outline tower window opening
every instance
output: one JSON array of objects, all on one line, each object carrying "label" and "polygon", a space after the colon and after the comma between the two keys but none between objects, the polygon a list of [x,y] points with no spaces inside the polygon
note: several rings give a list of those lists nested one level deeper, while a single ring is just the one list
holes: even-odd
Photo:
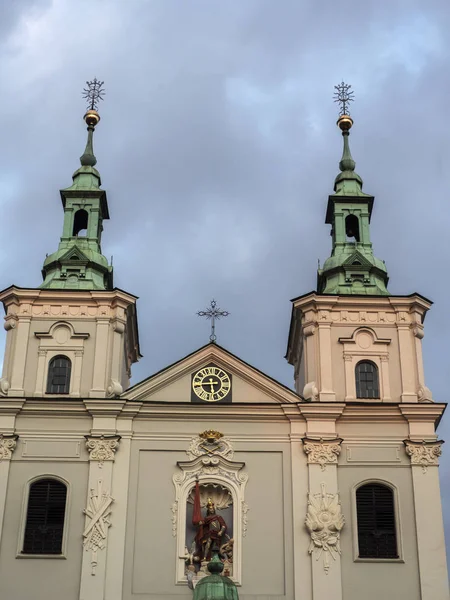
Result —
[{"label": "tower window opening", "polygon": [[47,394],[69,394],[70,390],[71,364],[70,359],[65,356],[56,356],[49,362],[47,386]]},{"label": "tower window opening", "polygon": [[357,364],[355,369],[356,389],[356,397],[363,399],[378,399],[380,396],[379,387],[378,368],[372,361],[362,361]]},{"label": "tower window opening", "polygon": [[67,488],[65,484],[54,479],[40,479],[30,485],[25,527],[22,553],[31,554],[61,554],[62,550],[63,532],[66,508]]},{"label": "tower window opening", "polygon": [[345,226],[347,241],[353,241],[360,242],[359,222],[358,218],[352,214],[346,217],[345,222]]},{"label": "tower window opening", "polygon": [[81,209],[76,212],[74,217],[73,236],[76,237],[86,237],[87,233],[88,223],[88,213],[85,209]]},{"label": "tower window opening", "polygon": [[393,490],[387,485],[371,483],[363,485],[357,489],[356,493],[358,548],[360,558],[380,558],[393,559],[398,558]]}]

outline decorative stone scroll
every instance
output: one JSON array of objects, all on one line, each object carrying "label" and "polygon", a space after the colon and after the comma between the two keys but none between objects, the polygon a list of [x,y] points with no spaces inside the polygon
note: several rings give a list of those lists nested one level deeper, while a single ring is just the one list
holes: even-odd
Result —
[{"label": "decorative stone scroll", "polygon": [[224,554],[229,553],[232,557],[232,578],[236,583],[240,583],[242,570],[242,538],[247,534],[249,508],[245,500],[245,488],[249,475],[243,471],[246,463],[231,460],[234,452],[231,442],[220,433],[214,430],[207,430],[191,440],[187,452],[190,460],[177,462],[178,471],[172,477],[175,488],[175,502],[170,506],[172,535],[177,537],[177,583],[188,582],[186,563],[189,554],[186,550],[187,543],[186,536],[186,507],[193,502],[193,489],[198,481],[200,488],[201,503],[204,505],[206,496],[211,497],[217,509],[232,507],[233,515],[233,539],[224,540]]},{"label": "decorative stone scroll", "polygon": [[83,512],[90,520],[86,525],[83,535],[83,545],[86,551],[91,551],[91,574],[96,576],[96,567],[98,563],[98,551],[106,548],[107,538],[107,532],[111,524],[109,517],[111,513],[111,506],[114,501],[107,491],[103,491],[103,483],[100,479],[97,484],[97,489],[91,489],[90,495],[87,508]]},{"label": "decorative stone scroll", "polygon": [[442,440],[430,441],[421,440],[423,441],[404,440],[405,448],[406,452],[410,457],[412,465],[418,465],[422,467],[423,473],[427,473],[427,466],[438,466],[440,457],[442,453],[441,447],[444,442]]},{"label": "decorative stone scroll", "polygon": [[100,469],[101,467],[102,469],[104,461],[113,461],[116,452],[119,446],[120,436],[85,436],[86,440],[86,446],[89,452],[89,458],[94,461],[98,461]]},{"label": "decorative stone scroll", "polygon": [[322,438],[317,439],[307,438],[306,437],[302,439],[304,451],[307,455],[308,464],[320,464],[322,470],[325,470],[327,464],[337,464],[339,455],[341,451],[341,445],[343,440],[340,438],[335,438],[330,440],[326,440]]},{"label": "decorative stone scroll", "polygon": [[6,460],[11,460],[12,454],[16,447],[16,443],[19,435],[13,434],[0,434],[0,462],[5,459]]},{"label": "decorative stone scroll", "polygon": [[206,430],[191,440],[187,453],[190,459],[194,459],[200,456],[206,455],[213,456],[221,456],[230,460],[233,460],[234,451],[230,442],[223,434],[215,430]]},{"label": "decorative stone scroll", "polygon": [[305,523],[311,537],[311,540],[308,551],[310,555],[315,554],[317,561],[323,556],[323,567],[327,575],[330,567],[330,555],[335,561],[337,555],[341,555],[340,540],[340,532],[345,524],[345,520],[342,514],[339,494],[328,494],[325,490],[325,484],[321,483],[321,492],[317,494],[308,493],[308,507]]}]

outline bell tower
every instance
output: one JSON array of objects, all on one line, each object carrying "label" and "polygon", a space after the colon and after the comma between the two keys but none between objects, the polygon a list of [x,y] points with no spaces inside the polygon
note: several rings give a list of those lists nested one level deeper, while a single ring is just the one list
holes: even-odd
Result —
[{"label": "bell tower", "polygon": [[84,92],[88,102],[88,109],[84,117],[88,133],[86,148],[80,159],[81,165],[74,173],[72,185],[60,191],[64,212],[63,229],[58,249],[46,257],[42,270],[43,282],[38,289],[24,289],[13,286],[0,293],[0,298],[6,310],[5,325],[7,336],[3,373],[0,382],[0,394],[19,397],[60,396],[99,398],[118,395],[128,387],[131,374],[131,365],[140,358],[137,328],[136,297],[113,287],[113,269],[101,250],[101,237],[104,221],[110,218],[106,194],[101,188],[100,174],[95,167],[97,161],[93,149],[93,134],[101,118],[96,108],[103,95],[102,84],[95,78]]},{"label": "bell tower", "polygon": [[431,391],[425,386],[421,342],[424,334],[423,322],[431,303],[421,295],[391,296],[387,290],[388,275],[385,263],[374,256],[370,234],[370,226],[374,197],[362,191],[363,181],[355,171],[355,164],[350,151],[349,136],[353,121],[348,112],[348,106],[352,98],[347,85],[343,83],[336,87],[341,109],[337,124],[343,135],[343,152],[334,186],[334,193],[329,196],[325,222],[331,226],[332,248],[330,256],[318,270],[317,291],[293,299],[293,310],[286,358],[295,368],[296,391],[310,401],[351,401],[416,402],[431,401]]}]

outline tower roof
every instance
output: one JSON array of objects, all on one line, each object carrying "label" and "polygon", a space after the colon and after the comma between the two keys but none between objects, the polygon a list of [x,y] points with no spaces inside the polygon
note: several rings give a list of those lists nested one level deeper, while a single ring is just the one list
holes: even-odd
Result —
[{"label": "tower roof", "polygon": [[113,288],[113,270],[106,257],[101,252],[101,236],[103,229],[103,221],[109,218],[108,204],[105,191],[101,189],[101,177],[95,166],[97,162],[93,148],[93,136],[96,126],[100,120],[97,105],[102,93],[101,83],[94,79],[85,91],[89,104],[88,109],[84,116],[88,133],[86,147],[80,159],[81,165],[72,176],[73,181],[72,185],[60,191],[64,210],[64,218],[63,231],[57,251],[46,257],[42,271],[44,281],[41,285],[42,288],[91,290],[109,290]]},{"label": "tower roof", "polygon": [[384,262],[374,256],[370,236],[370,223],[374,198],[362,191],[363,185],[362,179],[355,171],[356,164],[351,154],[349,142],[350,129],[353,125],[353,120],[348,113],[348,103],[353,100],[349,85],[343,83],[337,86],[337,99],[342,105],[337,124],[342,131],[343,141],[343,151],[339,166],[340,172],[334,181],[334,194],[329,196],[326,217],[326,222],[332,226],[332,254],[318,270],[318,292],[324,294],[390,295],[387,289],[388,277],[387,270]]}]

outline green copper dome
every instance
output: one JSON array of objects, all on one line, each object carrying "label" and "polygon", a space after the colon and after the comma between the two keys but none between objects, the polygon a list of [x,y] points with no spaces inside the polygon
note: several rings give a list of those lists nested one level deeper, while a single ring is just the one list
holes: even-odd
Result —
[{"label": "green copper dome", "polygon": [[239,600],[239,598],[236,586],[230,578],[221,575],[224,565],[216,553],[207,567],[211,574],[201,579],[196,585],[194,593],[193,600]]},{"label": "green copper dome", "polygon": [[388,275],[384,262],[374,256],[370,236],[370,222],[374,198],[362,191],[363,181],[355,171],[355,162],[352,157],[349,145],[349,135],[353,122],[349,115],[342,115],[338,121],[343,137],[343,154],[339,164],[340,172],[335,180],[334,194],[329,196],[326,218],[326,222],[332,226],[332,254],[318,271],[318,291],[323,294],[358,295],[390,295],[387,289]]}]

